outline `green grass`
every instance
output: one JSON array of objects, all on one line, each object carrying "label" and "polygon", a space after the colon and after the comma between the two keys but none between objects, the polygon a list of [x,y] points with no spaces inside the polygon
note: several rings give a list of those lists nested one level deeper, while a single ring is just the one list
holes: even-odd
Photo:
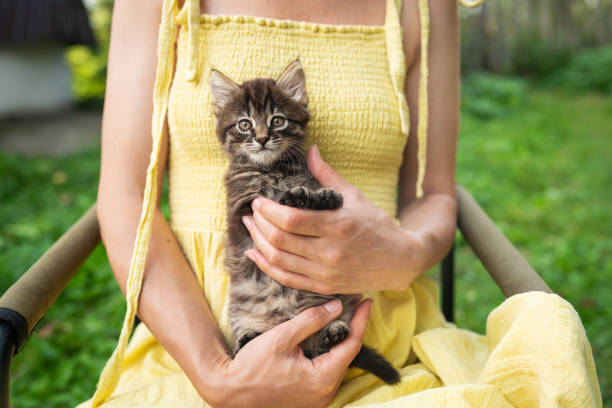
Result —
[{"label": "green grass", "polygon": [[[612,294],[609,283],[612,278],[612,209],[612,173],[609,159],[612,155],[612,99],[594,94],[578,95],[556,90],[527,89],[522,98],[513,98],[509,109],[466,109],[462,117],[458,157],[458,181],[469,189],[489,214],[556,292],[568,299],[580,313],[595,354],[604,401],[612,397]],[[102,248],[98,248],[60,297],[21,354],[16,357],[12,373],[12,400],[15,407],[70,407],[91,395],[103,365],[115,346],[125,307]],[[91,151],[61,158],[28,158],[0,153],[0,288],[2,292],[28,268],[94,201],[98,177],[99,151]],[[457,263],[457,322],[461,326],[483,333],[487,315],[504,297],[460,239]],[[487,111],[486,120],[477,113]]]},{"label": "green grass", "polygon": [[[484,121],[469,115],[462,115],[457,181],[467,187],[506,235],[519,249],[554,291],[570,301],[580,314],[593,348],[604,401],[612,398],[612,294],[610,282],[612,278],[612,168],[610,161],[612,154],[612,98],[594,94],[578,95],[556,90],[530,90],[521,105],[510,110],[504,116]],[[503,296],[464,243],[460,241],[457,270],[458,325],[483,333],[490,309],[503,300]],[[604,405],[612,407],[611,400]]]},{"label": "green grass", "polygon": [[[11,390],[13,407],[40,407],[43,403],[47,407],[68,407],[92,393],[102,366],[113,350],[119,331],[125,304],[108,264],[104,250],[101,245],[88,260],[62,294],[55,305],[41,323],[22,353],[16,356],[13,367]],[[4,154],[0,155],[0,172],[2,179],[0,186],[0,284],[0,292],[4,292],[10,283],[16,280],[95,200],[99,168],[99,152],[93,151],[60,158],[27,158]]]}]

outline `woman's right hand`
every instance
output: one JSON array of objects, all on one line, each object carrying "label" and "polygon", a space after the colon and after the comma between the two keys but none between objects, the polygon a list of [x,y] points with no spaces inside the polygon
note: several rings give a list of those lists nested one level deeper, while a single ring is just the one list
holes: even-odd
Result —
[{"label": "woman's right hand", "polygon": [[239,351],[233,360],[229,357],[220,361],[216,371],[204,381],[208,384],[202,394],[206,401],[215,407],[325,407],[331,402],[349,365],[360,350],[371,307],[371,300],[365,300],[359,305],[351,322],[351,329],[348,337],[329,351],[311,360],[305,357],[299,345],[304,339],[322,329],[339,316],[341,309],[341,301],[335,300],[324,305],[307,309],[292,319],[277,326],[252,340]]}]

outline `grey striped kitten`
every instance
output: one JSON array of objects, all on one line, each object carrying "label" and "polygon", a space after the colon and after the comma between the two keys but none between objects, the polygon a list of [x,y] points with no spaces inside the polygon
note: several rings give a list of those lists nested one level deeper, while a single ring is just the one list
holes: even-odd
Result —
[{"label": "grey striped kitten", "polygon": [[[243,216],[252,214],[251,203],[255,198],[262,196],[292,207],[315,210],[333,210],[342,207],[342,197],[338,192],[321,186],[308,170],[304,153],[305,130],[309,117],[304,73],[300,63],[297,59],[289,65],[277,80],[257,78],[238,85],[217,70],[211,71],[211,88],[217,121],[217,134],[231,161],[226,177],[228,227],[226,241],[226,266],[231,278],[229,290],[229,319],[235,340],[234,353],[258,335],[292,318],[307,308],[320,305],[334,299],[340,299],[343,306],[342,314],[324,329],[306,339],[301,345],[306,357],[313,358],[327,351],[334,345],[346,338],[349,332],[349,323],[359,302],[359,295],[323,295],[284,286],[261,271],[254,262],[244,255],[245,251],[256,246],[242,222]],[[373,349],[364,346],[351,365],[371,372],[390,385],[399,382],[399,374],[392,365]]]}]

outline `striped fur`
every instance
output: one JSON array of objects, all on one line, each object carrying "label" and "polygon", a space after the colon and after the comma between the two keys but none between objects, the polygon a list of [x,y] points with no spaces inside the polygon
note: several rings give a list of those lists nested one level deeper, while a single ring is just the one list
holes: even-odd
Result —
[{"label": "striped fur", "polygon": [[[304,153],[305,129],[309,119],[304,74],[299,61],[293,61],[278,79],[255,79],[238,85],[214,69],[211,73],[211,86],[217,121],[217,136],[231,159],[226,177],[228,226],[226,241],[226,266],[231,278],[229,292],[230,297],[229,318],[235,340],[234,353],[258,335],[295,316],[307,308],[320,305],[334,299],[341,299],[343,306],[342,314],[327,327],[304,341],[301,345],[307,357],[313,358],[327,351],[349,334],[349,323],[359,302],[359,295],[324,295],[287,287],[274,280],[260,270],[254,262],[243,255],[245,251],[255,246],[242,220],[243,216],[252,214],[251,203],[255,198],[262,196],[292,207],[319,210],[333,210],[342,207],[342,196],[333,190],[322,187],[308,170]],[[355,362],[366,361],[355,365],[373,372],[389,383],[398,382],[397,371],[374,350],[363,347],[364,354]],[[381,362],[385,372],[395,372],[395,376],[380,376]],[[375,361],[374,367],[368,366],[369,362]]]}]

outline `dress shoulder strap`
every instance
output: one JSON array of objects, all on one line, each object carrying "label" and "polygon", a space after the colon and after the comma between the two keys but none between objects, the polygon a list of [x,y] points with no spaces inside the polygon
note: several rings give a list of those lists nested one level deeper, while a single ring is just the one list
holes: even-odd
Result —
[{"label": "dress shoulder strap", "polygon": [[427,151],[428,120],[428,88],[429,70],[428,59],[430,26],[430,21],[428,0],[419,0],[420,30],[420,46],[421,50],[420,67],[419,92],[418,97],[418,127],[417,131],[418,145],[418,172],[416,190],[416,197],[419,198],[423,195],[423,185],[426,167]]},{"label": "dress shoulder strap", "polygon": [[482,5],[483,0],[459,0],[459,3],[464,6],[469,8],[473,8],[479,6],[481,3]]},{"label": "dress shoulder strap", "polygon": [[[387,10],[385,26],[387,47],[390,73],[398,102],[402,132],[406,134],[409,132],[409,113],[404,90],[406,68],[403,47],[400,10],[401,11],[402,0],[387,0]],[[419,199],[423,194],[423,182],[425,174],[427,150],[428,114],[428,53],[430,20],[428,0],[418,0],[419,4],[420,26],[420,47],[421,51],[418,108],[418,125],[417,129],[418,147],[418,171],[416,189],[416,195]]]},{"label": "dress shoulder strap", "polygon": [[198,44],[200,23],[199,25],[200,13],[200,9],[199,0],[186,0],[188,9],[188,40],[189,38],[188,54],[187,81],[194,81],[197,79],[199,71],[199,48]]},{"label": "dress shoulder strap", "polygon": [[158,38],[158,61],[154,89],[154,102],[152,122],[152,137],[153,145],[146,177],[146,182],[140,220],[137,228],[135,241],[126,288],[127,309],[118,343],[111,357],[106,364],[98,382],[96,391],[92,399],[91,407],[97,407],[112,394],[118,382],[122,369],[125,352],[134,322],[145,269],[145,263],[155,210],[157,203],[157,188],[159,156],[166,117],[169,97],[169,91],[172,80],[174,60],[174,43],[176,35],[176,26],[174,22],[174,18],[178,10],[176,0],[164,0]]}]

